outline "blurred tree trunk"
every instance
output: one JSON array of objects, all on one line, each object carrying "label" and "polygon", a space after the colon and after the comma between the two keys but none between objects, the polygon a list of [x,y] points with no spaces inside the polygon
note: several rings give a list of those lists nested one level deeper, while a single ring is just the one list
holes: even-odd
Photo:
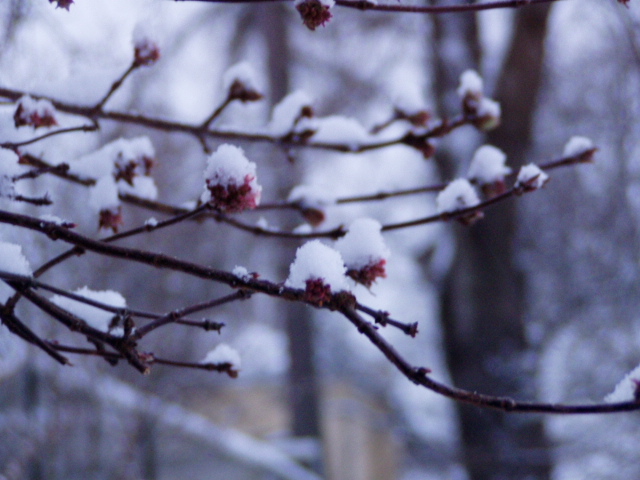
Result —
[{"label": "blurred tree trunk", "polygon": [[[525,277],[516,264],[514,245],[518,219],[516,202],[505,202],[487,211],[486,218],[470,228],[456,228],[457,253],[450,274],[444,281],[442,295],[442,314],[448,363],[454,383],[464,389],[529,399],[534,395],[533,374],[523,362],[529,349],[524,326],[525,300]],[[464,462],[472,480],[505,479],[542,480],[550,477],[551,461],[542,423],[540,417],[518,416],[459,405]],[[515,170],[521,165],[531,142],[531,129],[543,68],[546,27],[549,11],[547,5],[521,8],[515,15],[514,32],[503,69],[499,77],[495,96],[502,104],[503,124],[488,136],[488,142],[507,152],[510,164]],[[453,73],[442,64],[452,61],[436,49],[436,93],[441,101],[441,108],[447,107],[442,100],[457,84],[457,77],[465,68],[473,68],[479,61],[477,31],[474,16],[462,16],[457,20],[458,38],[466,42],[467,56],[476,61]],[[434,44],[442,46],[446,39],[448,18],[436,20]],[[448,180],[456,170],[450,158],[440,169]]]},{"label": "blurred tree trunk", "polygon": [[[294,437],[309,437],[321,440],[320,405],[320,391],[315,364],[315,338],[311,312],[307,306],[299,303],[288,303],[281,306],[284,314],[285,327],[289,342],[290,364],[288,382],[289,407],[291,415],[291,432]],[[261,8],[259,19],[268,51],[268,72],[270,87],[269,98],[273,105],[289,93],[291,60],[290,49],[287,33],[287,25],[291,22],[287,18],[288,10],[282,6],[269,5]],[[300,169],[295,163],[287,166],[287,175],[278,183],[273,186],[286,199],[292,180],[302,177]],[[288,274],[288,264],[291,259],[291,248],[281,249],[282,265],[286,266],[283,272],[285,278]],[[323,470],[320,457],[310,467],[319,472]],[[283,161],[284,155],[279,151],[275,151],[275,161]],[[274,171],[281,170],[275,166]]]}]

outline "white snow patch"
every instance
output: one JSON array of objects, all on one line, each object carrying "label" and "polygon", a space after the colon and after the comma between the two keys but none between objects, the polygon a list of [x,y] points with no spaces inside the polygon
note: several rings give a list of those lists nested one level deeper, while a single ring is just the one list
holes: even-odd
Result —
[{"label": "white snow patch", "polygon": [[232,272],[233,275],[243,280],[249,280],[251,277],[248,270],[245,267],[241,266],[235,266]]},{"label": "white snow patch", "polygon": [[48,222],[53,223],[59,226],[64,226],[66,223],[67,225],[71,223],[57,216],[50,214],[44,214],[39,216],[39,218],[44,221]]},{"label": "white snow patch", "polygon": [[335,248],[342,256],[347,267],[356,270],[378,262],[383,259],[388,259],[390,252],[385,243],[381,233],[381,224],[376,220],[368,218],[361,218],[354,221],[350,226],[346,235],[335,242]]},{"label": "white snow patch", "polygon": [[[76,316],[84,320],[90,326],[94,328],[105,332],[109,331],[110,324],[115,315],[114,313],[59,295],[54,295],[51,299],[52,302]],[[126,308],[126,300],[120,293],[112,290],[98,291],[92,290],[85,286],[73,292],[77,295],[117,308]],[[109,332],[115,335],[123,335],[123,329],[118,327]]]},{"label": "white snow patch", "polygon": [[233,348],[226,344],[221,343],[209,352],[200,363],[205,364],[223,364],[227,363],[232,365],[234,369],[238,370],[241,366],[241,359],[239,353]]},{"label": "white snow patch", "polygon": [[461,74],[460,79],[460,83],[457,92],[460,97],[463,98],[468,95],[481,96],[483,91],[483,80],[481,76],[474,70],[466,70]]},{"label": "white snow patch", "polygon": [[249,62],[245,61],[233,65],[225,72],[222,78],[224,91],[228,91],[236,80],[242,83],[247,90],[253,90],[259,92],[260,88],[258,87],[257,76],[255,71]]},{"label": "white snow patch", "polygon": [[[516,186],[528,185],[534,188],[540,188],[548,181],[549,177],[546,173],[541,170],[537,165],[532,163],[521,167],[517,177]],[[528,184],[535,178],[537,178],[533,184]]]},{"label": "white snow patch", "polygon": [[436,199],[437,213],[453,212],[478,205],[480,201],[476,192],[468,180],[464,179],[456,179],[448,184],[446,188],[439,193]]},{"label": "white snow patch", "polygon": [[207,166],[204,173],[205,178],[212,184],[224,186],[235,185],[242,185],[245,181],[246,176],[253,177],[253,179],[250,183],[252,189],[262,190],[256,180],[256,164],[247,159],[242,148],[228,144],[223,144],[213,153],[209,156]]},{"label": "white snow patch", "polygon": [[141,198],[151,200],[156,200],[158,197],[158,192],[157,187],[153,178],[148,176],[136,176],[132,179],[133,185],[129,184],[123,180],[120,180],[117,185],[118,187],[118,191],[123,194],[129,194]]},{"label": "white snow patch", "polygon": [[153,228],[157,226],[159,222],[158,221],[155,217],[151,217],[146,220],[145,219],[144,225]]},{"label": "white snow patch", "polygon": [[484,97],[479,100],[477,111],[477,116],[481,118],[485,117],[489,117],[497,119],[500,119],[501,115],[501,107],[500,103],[494,100],[489,98]]},{"label": "white snow patch", "polygon": [[[321,4],[322,4],[330,8],[334,6],[335,4],[335,0],[319,0]],[[294,5],[296,6],[308,0],[295,0]]]},{"label": "white snow patch", "polygon": [[294,127],[294,123],[300,115],[301,111],[304,107],[310,107],[312,104],[312,99],[304,91],[297,90],[283,98],[273,109],[272,116],[267,128],[270,133],[276,136],[283,136],[290,132]]},{"label": "white snow patch", "polygon": [[594,148],[594,145],[591,139],[583,136],[572,136],[569,140],[564,146],[563,155],[565,157],[572,157],[580,155],[585,152]]},{"label": "white snow patch", "polygon": [[318,186],[304,185],[298,185],[292,189],[287,199],[288,203],[296,203],[305,208],[319,208],[336,203],[335,202],[335,196],[330,192],[328,188],[322,188]]},{"label": "white snow patch", "polygon": [[351,146],[351,150],[355,149],[355,144],[365,140],[370,137],[367,131],[356,119],[346,117],[339,115],[333,115],[318,119],[318,128],[313,138],[316,142],[339,143],[345,143]]},{"label": "white snow patch", "polygon": [[292,231],[294,234],[298,234],[302,235],[305,234],[309,234],[313,232],[313,228],[310,224],[306,223],[303,223],[294,228]]},{"label": "white snow patch", "polygon": [[475,180],[481,185],[490,184],[503,179],[507,175],[511,173],[511,169],[505,165],[506,159],[506,155],[502,150],[490,145],[484,145],[477,149],[473,156],[469,169],[468,176],[470,180]]},{"label": "white snow patch", "polygon": [[639,365],[626,375],[616,386],[612,393],[608,394],[604,399],[606,403],[613,403],[634,401],[636,389],[639,388],[634,381],[640,381],[640,365]]},{"label": "white snow patch", "polygon": [[289,276],[285,283],[286,286],[293,288],[305,289],[307,280],[321,279],[323,283],[329,286],[333,292],[347,289],[347,285],[346,268],[339,252],[317,240],[314,240],[306,243],[297,249],[294,262],[291,264]]},{"label": "white snow patch", "polygon": [[118,188],[112,176],[111,175],[100,178],[94,186],[89,189],[89,205],[94,211],[99,212],[103,210],[107,210],[116,208],[120,205],[120,201],[118,197]]}]

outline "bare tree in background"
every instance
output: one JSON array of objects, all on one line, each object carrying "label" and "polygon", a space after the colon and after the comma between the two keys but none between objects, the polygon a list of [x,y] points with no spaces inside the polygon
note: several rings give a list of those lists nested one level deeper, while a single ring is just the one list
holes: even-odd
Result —
[{"label": "bare tree in background", "polygon": [[[628,377],[624,392],[611,401],[574,404],[525,400],[536,396],[525,360],[530,348],[524,323],[526,280],[516,263],[515,238],[519,223],[518,197],[540,194],[550,171],[592,162],[598,148],[583,136],[561,155],[527,166],[537,97],[544,69],[546,28],[553,0],[502,1],[474,4],[412,6],[343,0],[301,0],[294,5],[302,23],[319,36],[328,22],[349,21],[334,14],[338,9],[384,13],[433,14],[433,87],[438,103],[437,116],[418,105],[394,106],[390,119],[364,128],[351,119],[321,116],[301,99],[293,105],[282,131],[274,127],[278,101],[289,98],[293,83],[290,6],[246,3],[231,50],[253,33],[261,38],[269,89],[259,91],[245,64],[236,65],[225,74],[222,98],[204,120],[153,108],[153,101],[128,108],[111,107],[134,75],[152,75],[162,52],[151,38],[136,35],[130,66],[94,101],[84,92],[76,99],[0,84],[4,113],[16,123],[0,141],[8,166],[0,172],[0,223],[19,240],[1,242],[0,277],[5,291],[0,309],[3,328],[63,366],[94,356],[113,366],[125,363],[144,375],[161,366],[219,372],[235,379],[241,372],[237,352],[223,344],[198,361],[189,351],[170,348],[178,336],[194,338],[193,330],[226,333],[227,325],[216,317],[201,319],[198,315],[228,308],[234,315],[257,297],[287,306],[272,309],[284,321],[289,339],[291,430],[293,437],[321,437],[320,399],[310,307],[331,313],[366,338],[407,381],[458,402],[464,464],[473,480],[504,478],[551,478],[552,461],[540,416],[515,416],[511,412],[570,414],[625,412],[639,409],[637,381]],[[374,283],[387,275],[387,250],[381,235],[443,222],[455,223],[456,257],[442,284],[442,316],[447,361],[455,388],[392,342],[393,334],[416,337],[419,325],[362,300]],[[310,194],[287,195],[303,179],[299,158],[307,153],[343,155],[345,164],[358,155],[383,155],[389,148],[404,149],[438,165],[443,183],[396,187],[391,180],[387,191],[353,191],[328,201]],[[116,140],[96,152],[112,167],[102,176],[98,164],[81,172],[58,153],[73,135],[99,136],[108,127],[111,138],[147,131],[161,133],[176,159],[164,165],[176,187],[189,191],[191,202],[157,198],[151,186],[156,160],[148,139]],[[462,82],[459,75],[483,63],[475,13],[483,9],[515,8],[514,31],[494,92],[503,112],[477,84],[483,80],[471,70]],[[485,190],[478,180],[467,176],[454,142],[464,128],[505,151],[514,173],[494,179],[496,191]],[[438,191],[437,211],[405,217],[401,208],[386,222],[371,221],[357,238],[359,223],[327,225],[326,209],[404,199],[410,208],[416,195]],[[124,281],[131,291],[145,290],[127,303],[119,293],[71,291],[65,268],[77,279],[94,271],[128,269]],[[91,192],[91,202],[100,206],[93,214],[74,204],[68,212],[79,217],[71,221],[39,216],[38,210],[75,195],[64,187]],[[251,123],[225,127],[217,121],[232,108],[257,104],[267,95],[264,111],[273,120],[262,130]],[[153,417],[143,410],[139,429],[145,478],[157,478]],[[175,290],[182,289],[183,305],[163,304],[161,288],[150,292],[157,279],[151,267],[185,280]],[[273,276],[241,267],[248,253],[275,241],[284,247],[270,248],[268,262],[280,271]],[[187,169],[193,152],[209,158],[204,179]],[[335,187],[354,184],[366,172],[350,172],[353,178],[337,178],[345,172],[336,172]],[[30,268],[25,254],[35,244],[42,253],[35,268]],[[358,71],[328,81],[359,86]],[[277,218],[284,227],[272,227],[253,213]],[[160,216],[161,220],[129,216],[130,209]],[[117,288],[115,276],[95,275],[110,288]],[[103,237],[86,228],[88,217],[101,227]],[[49,0],[64,9],[76,8],[71,0]],[[19,18],[19,2],[11,2],[10,18]],[[152,97],[153,88],[140,88],[135,95]],[[161,249],[149,239],[164,235]],[[239,252],[237,260],[227,258],[227,251]],[[303,246],[292,254],[292,241]],[[198,242],[198,235],[210,239],[210,243]],[[360,99],[361,91],[344,97]],[[246,152],[228,143],[242,143]],[[318,461],[310,470],[323,471]],[[37,463],[31,477],[40,476]]]}]

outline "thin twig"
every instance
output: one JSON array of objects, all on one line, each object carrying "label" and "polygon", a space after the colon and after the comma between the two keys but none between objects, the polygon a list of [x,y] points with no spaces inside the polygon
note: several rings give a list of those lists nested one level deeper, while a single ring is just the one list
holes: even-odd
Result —
[{"label": "thin twig", "polygon": [[25,141],[17,142],[8,142],[0,143],[0,148],[15,150],[26,145],[30,145],[50,137],[58,135],[76,132],[92,132],[97,130],[99,126],[95,125],[84,125],[76,127],[64,128],[49,132]]},{"label": "thin twig", "polygon": [[554,403],[517,401],[509,397],[491,396],[452,387],[434,380],[428,376],[430,370],[423,367],[414,367],[398,353],[395,348],[380,335],[374,325],[364,320],[351,306],[346,305],[340,308],[340,312],[357,328],[359,332],[366,336],[401,373],[416,385],[420,385],[453,400],[481,407],[511,412],[559,414],[575,414],[614,413],[640,410],[640,402],[600,403],[571,405]]}]

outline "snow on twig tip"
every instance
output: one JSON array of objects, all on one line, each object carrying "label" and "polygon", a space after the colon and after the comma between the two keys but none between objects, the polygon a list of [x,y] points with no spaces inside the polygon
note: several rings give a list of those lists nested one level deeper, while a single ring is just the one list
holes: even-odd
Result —
[{"label": "snow on twig tip", "polygon": [[533,190],[538,189],[545,185],[549,178],[550,177],[536,165],[532,163],[520,168],[515,186],[518,188],[522,188],[525,190]]},{"label": "snow on twig tip", "polygon": [[222,342],[213,349],[209,351],[200,363],[205,364],[223,365],[226,364],[230,365],[232,369],[238,371],[241,367],[241,357],[237,350]]},{"label": "snow on twig tip", "polygon": [[347,269],[347,275],[357,282],[369,287],[379,278],[386,278],[385,266],[390,253],[381,234],[381,226],[378,221],[367,218],[356,219],[350,226],[346,235],[335,242],[335,248],[343,256]]},{"label": "snow on twig tip", "polygon": [[564,146],[563,155],[565,157],[573,157],[581,155],[594,148],[593,141],[587,137],[581,136],[572,136]]},{"label": "snow on twig tip", "polygon": [[305,300],[320,305],[329,300],[331,294],[339,291],[348,289],[346,278],[346,268],[339,252],[317,240],[313,240],[302,245],[296,252],[295,260],[290,266],[289,276],[285,282],[285,286],[305,290]]},{"label": "snow on twig tip", "polygon": [[256,74],[253,68],[248,62],[244,61],[233,65],[223,74],[223,88],[227,92],[229,100],[239,100],[242,102],[250,102],[262,99],[263,95],[256,79]]},{"label": "snow on twig tip", "polygon": [[604,398],[605,402],[609,403],[613,403],[634,401],[639,402],[640,400],[640,364],[635,369],[630,372],[618,383],[613,391]]},{"label": "snow on twig tip", "polygon": [[482,77],[474,70],[465,70],[460,77],[460,83],[457,92],[460,97],[464,98],[470,95],[477,97],[481,97],[483,93],[483,87],[484,83]]},{"label": "snow on twig tip", "polygon": [[226,212],[234,213],[249,209],[253,209],[259,204],[262,190],[256,179],[256,164],[248,160],[241,148],[227,144],[223,144],[209,157],[207,167],[204,172],[206,187],[202,200],[209,203],[214,207]]},{"label": "snow on twig tip", "polygon": [[476,181],[481,185],[490,184],[504,179],[505,176],[511,173],[511,169],[505,165],[507,157],[505,153],[500,149],[490,145],[483,145],[477,149],[473,156],[468,173],[469,178]]}]

